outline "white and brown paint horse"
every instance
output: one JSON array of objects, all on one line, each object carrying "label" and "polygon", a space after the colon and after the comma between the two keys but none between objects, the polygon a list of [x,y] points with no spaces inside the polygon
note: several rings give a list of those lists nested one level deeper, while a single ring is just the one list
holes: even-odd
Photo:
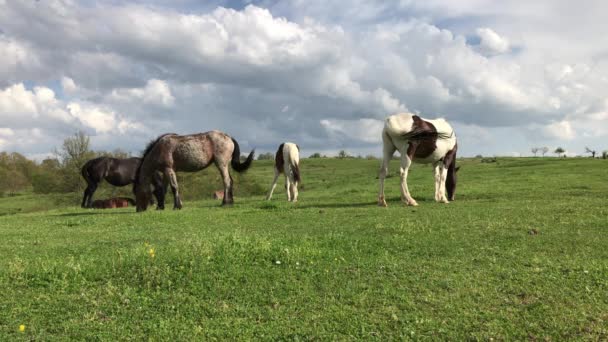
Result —
[{"label": "white and brown paint horse", "polygon": [[427,120],[413,114],[405,113],[399,113],[386,118],[382,134],[383,146],[383,159],[379,174],[380,188],[378,199],[378,205],[387,206],[384,194],[384,183],[388,170],[389,162],[397,149],[401,156],[400,174],[401,182],[401,199],[408,205],[414,206],[418,205],[409,192],[407,184],[408,171],[412,162],[432,164],[434,168],[435,180],[435,198],[437,202],[447,203],[454,200],[456,185],[456,163],[457,141],[453,128],[443,119]]},{"label": "white and brown paint horse", "polygon": [[279,146],[275,156],[274,177],[270,190],[267,196],[267,200],[270,200],[277,183],[278,177],[282,171],[285,175],[285,183],[288,201],[296,202],[298,197],[298,184],[301,182],[299,164],[299,148],[296,144],[289,142],[285,142]]},{"label": "white and brown paint horse", "polygon": [[182,203],[179,193],[176,172],[195,172],[203,169],[214,163],[220,172],[224,185],[224,193],[222,205],[229,205],[233,203],[233,181],[229,171],[230,166],[239,173],[247,170],[251,165],[254,155],[253,149],[244,162],[240,162],[240,149],[237,141],[225,133],[218,131],[210,131],[208,132],[188,135],[164,134],[148,145],[143,155],[141,164],[137,171],[134,185],[136,194],[136,204],[138,212],[146,210],[151,196],[150,185],[156,172],[161,172],[164,177],[163,182],[168,182],[171,187],[174,197],[174,209],[182,209]]}]

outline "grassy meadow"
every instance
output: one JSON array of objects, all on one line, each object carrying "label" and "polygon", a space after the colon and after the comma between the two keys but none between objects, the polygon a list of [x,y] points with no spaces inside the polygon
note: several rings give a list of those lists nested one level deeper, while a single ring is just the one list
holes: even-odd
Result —
[{"label": "grassy meadow", "polygon": [[[415,165],[409,175],[410,190],[420,207],[406,207],[399,202],[398,161],[391,162],[391,177],[387,179],[388,208],[376,207],[378,161],[358,159],[303,159],[301,165],[303,177],[299,204],[286,203],[283,186],[277,186],[272,202],[262,200],[273,175],[271,161],[257,161],[246,174],[237,176],[234,207],[222,208],[211,196],[212,190],[221,188],[217,170],[211,168],[195,175],[180,175],[185,209],[135,213],[133,208],[110,210],[81,210],[81,194],[55,195],[23,195],[0,198],[0,341],[38,340],[342,340],[608,340],[608,161],[577,158],[499,158],[496,163],[481,163],[479,159],[462,159],[456,201],[446,205],[433,202],[433,176],[430,166]],[[108,187],[95,198],[109,194]]]}]

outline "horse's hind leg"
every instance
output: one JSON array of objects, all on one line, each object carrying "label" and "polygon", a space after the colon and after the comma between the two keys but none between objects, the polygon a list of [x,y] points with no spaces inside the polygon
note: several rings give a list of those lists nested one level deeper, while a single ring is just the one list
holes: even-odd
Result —
[{"label": "horse's hind leg", "polygon": [[268,200],[270,200],[276,187],[277,181],[280,174],[276,167],[274,169],[274,178],[272,182],[270,190],[266,198]]},{"label": "horse's hind leg", "polygon": [[224,186],[224,197],[221,205],[231,205],[234,203],[233,194],[233,181],[231,176],[229,172],[228,164],[223,164],[215,163],[220,173],[223,180]]},{"label": "horse's hind leg", "polygon": [[291,186],[292,202],[297,202],[298,196],[298,190],[297,185],[298,185],[296,181],[294,180],[291,181]]},{"label": "horse's hind leg", "polygon": [[440,177],[438,195],[438,202],[445,203],[449,203],[449,202],[446,196],[446,184],[448,169],[444,166],[443,162],[439,167],[439,171]]},{"label": "horse's hind leg", "polygon": [[379,186],[378,205],[381,206],[386,207],[387,205],[385,198],[384,189],[385,180],[388,170],[389,163],[396,149],[393,143],[387,133],[383,132],[382,136],[383,140],[383,159],[380,167],[379,174]]},{"label": "horse's hind leg", "polygon": [[439,202],[441,199],[440,186],[441,188],[441,168],[439,164],[441,161],[439,163],[435,163],[433,166],[434,173],[435,187],[435,201]]},{"label": "horse's hind leg", "polygon": [[289,173],[286,173],[285,178],[285,185],[287,197],[288,201],[292,201],[291,184],[290,178],[288,174]]},{"label": "horse's hind leg", "polygon": [[181,209],[182,207],[182,202],[179,193],[179,187],[177,181],[176,175],[173,169],[171,168],[166,168],[164,172],[164,177],[166,177],[169,181],[174,197],[174,210],[177,209]]},{"label": "horse's hind leg", "polygon": [[83,199],[81,204],[81,208],[86,208],[88,193],[88,185],[87,187],[84,191]]},{"label": "horse's hind leg", "polygon": [[98,185],[90,182],[85,190],[82,205],[83,208],[91,208],[92,206],[94,192],[96,191],[97,186]]}]

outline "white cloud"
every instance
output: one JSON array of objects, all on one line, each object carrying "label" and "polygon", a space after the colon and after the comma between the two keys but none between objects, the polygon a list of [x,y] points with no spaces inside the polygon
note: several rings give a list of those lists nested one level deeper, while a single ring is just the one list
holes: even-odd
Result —
[{"label": "white cloud", "polygon": [[112,99],[120,101],[141,101],[144,103],[168,107],[173,106],[175,99],[171,92],[171,89],[165,81],[154,79],[150,79],[144,88],[121,88],[113,90],[111,94]]},{"label": "white cloud", "polygon": [[509,51],[509,43],[507,39],[499,35],[490,28],[477,28],[476,32],[480,39],[480,47],[483,52],[492,55],[497,54],[501,54]]},{"label": "white cloud", "polygon": [[321,120],[320,123],[323,128],[327,130],[329,134],[335,138],[341,138],[341,136],[345,136],[352,140],[365,142],[368,143],[377,143],[381,142],[381,135],[378,133],[382,131],[382,129],[384,122],[380,120],[365,118],[364,119],[354,120],[347,120],[325,119]]},{"label": "white cloud", "polygon": [[562,140],[571,140],[576,137],[576,133],[572,126],[570,122],[566,121],[560,121],[562,122],[557,122],[547,125],[543,130],[544,135],[549,138],[554,138]]},{"label": "white cloud", "polygon": [[[101,1],[93,7],[74,1],[4,2],[0,17],[3,24],[0,45],[6,62],[0,65],[0,113],[3,125],[19,134],[35,122],[46,136],[60,136],[79,127],[104,138],[108,149],[117,141],[139,151],[141,143],[165,131],[190,132],[219,128],[261,147],[274,147],[276,140],[297,140],[306,148],[352,145],[362,149],[376,145],[380,135],[372,121],[402,110],[416,111],[427,117],[443,116],[463,129],[462,140],[474,142],[470,135],[478,128],[487,147],[498,137],[509,137],[507,130],[522,132],[521,141],[509,140],[509,144],[521,146],[534,138],[531,129],[544,139],[577,139],[584,135],[600,140],[608,132],[598,128],[605,119],[608,82],[608,62],[594,32],[603,32],[602,5],[572,6],[564,1],[537,1],[525,4],[509,0],[500,4],[487,0],[448,1],[444,0],[387,2],[355,0],[347,5],[322,1],[263,1],[266,8],[250,5],[239,10],[214,7],[210,2],[190,10],[185,0],[178,9],[171,1],[154,0],[160,6],[126,5]],[[463,144],[462,150],[481,148],[477,144]],[[479,44],[470,42],[470,37],[479,37]],[[562,13],[573,13],[566,22]]]}]

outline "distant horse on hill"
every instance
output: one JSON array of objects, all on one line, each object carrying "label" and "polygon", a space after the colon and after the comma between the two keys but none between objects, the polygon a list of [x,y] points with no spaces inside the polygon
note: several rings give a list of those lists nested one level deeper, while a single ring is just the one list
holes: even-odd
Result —
[{"label": "distant horse on hill", "polygon": [[384,194],[384,181],[388,171],[388,163],[397,149],[401,156],[400,176],[401,180],[401,199],[408,205],[414,206],[418,205],[409,192],[407,184],[407,177],[409,168],[412,162],[423,163],[430,163],[434,166],[435,182],[435,198],[437,202],[447,203],[454,200],[457,179],[456,174],[458,170],[456,163],[457,141],[453,128],[443,119],[428,120],[409,113],[402,113],[390,116],[386,119],[382,133],[383,147],[383,160],[379,171],[380,189],[378,199],[378,205],[387,206]]},{"label": "distant horse on hill", "polygon": [[288,201],[296,202],[298,197],[298,184],[301,182],[299,164],[299,148],[296,144],[289,142],[285,142],[279,146],[275,156],[274,177],[270,190],[267,196],[267,200],[271,200],[279,176],[282,171],[285,175],[285,180],[287,196]]},{"label": "distant horse on hill", "polygon": [[237,141],[221,131],[211,131],[207,132],[189,135],[165,134],[160,136],[146,147],[140,166],[136,174],[135,186],[136,196],[136,204],[138,212],[146,210],[151,195],[150,190],[150,184],[155,173],[162,172],[164,176],[164,181],[170,184],[174,197],[174,209],[182,209],[182,203],[179,194],[176,171],[195,172],[203,169],[214,163],[220,172],[224,185],[224,196],[221,205],[228,205],[233,203],[233,181],[229,171],[229,165],[237,172],[243,172],[250,167],[254,156],[254,149],[244,162],[240,163],[240,149]]},{"label": "distant horse on hill", "polygon": [[[110,185],[122,187],[134,183],[137,169],[142,159],[135,157],[122,159],[110,157],[99,157],[90,160],[85,163],[81,169],[81,174],[87,183],[87,187],[84,192],[84,196],[81,205],[84,208],[92,208],[93,196],[97,188],[99,183],[105,179]],[[164,208],[164,190],[161,176],[156,176],[153,181],[154,189],[154,194],[157,199],[159,208]]]}]

